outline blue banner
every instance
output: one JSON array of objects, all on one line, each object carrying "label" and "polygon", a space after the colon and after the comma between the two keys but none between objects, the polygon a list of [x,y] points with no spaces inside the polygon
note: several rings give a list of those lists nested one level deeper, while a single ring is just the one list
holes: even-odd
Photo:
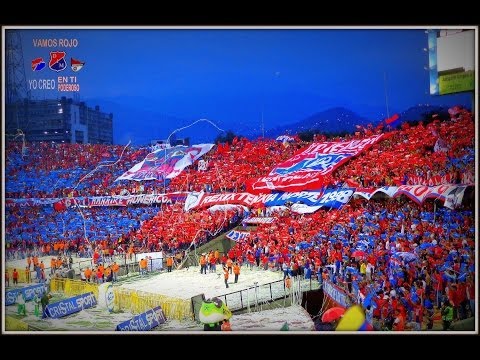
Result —
[{"label": "blue banner", "polygon": [[54,318],[58,318],[66,316],[94,306],[98,303],[97,302],[93,292],[88,292],[72,298],[66,299],[47,305],[44,316]]},{"label": "blue banner", "polygon": [[337,209],[340,208],[347,203],[355,192],[355,188],[340,188],[338,189],[326,190],[318,201],[318,206],[333,208]]},{"label": "blue banner", "polygon": [[323,288],[324,294],[328,296],[333,300],[339,305],[347,309],[350,305],[350,301],[349,301],[346,293],[342,290],[328,281],[324,281]]},{"label": "blue banner", "polygon": [[237,242],[245,239],[250,236],[250,233],[248,232],[243,231],[231,230],[230,232],[226,234],[226,237],[232,240]]},{"label": "blue banner", "polygon": [[161,324],[165,323],[166,319],[160,306],[159,306],[148,311],[135,316],[131,319],[121,323],[116,326],[116,331],[148,331],[157,326]]},{"label": "blue banner", "polygon": [[19,293],[22,293],[23,297],[24,297],[25,301],[31,301],[34,297],[36,293],[38,297],[41,297],[45,291],[45,287],[43,283],[42,284],[38,284],[31,286],[6,291],[5,296],[5,304],[6,306],[10,305],[15,304]]},{"label": "blue banner", "polygon": [[265,207],[278,206],[284,205],[287,202],[297,203],[300,202],[310,206],[314,206],[319,205],[319,199],[323,193],[316,191],[302,191],[300,192],[288,192],[272,194],[269,198],[265,203]]}]

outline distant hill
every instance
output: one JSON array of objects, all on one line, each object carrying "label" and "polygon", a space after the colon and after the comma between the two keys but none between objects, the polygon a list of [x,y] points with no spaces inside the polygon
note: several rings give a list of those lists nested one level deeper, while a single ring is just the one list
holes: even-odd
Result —
[{"label": "distant hill", "polygon": [[[157,111],[150,101],[141,97],[135,98],[135,106],[127,105],[127,100],[131,100],[132,96],[127,98],[105,99],[100,99],[94,98],[85,100],[88,106],[92,106],[99,105],[101,110],[108,113],[113,113],[114,129],[114,144],[126,144],[130,139],[133,145],[142,145],[149,144],[151,140],[158,139],[165,139],[176,129],[184,127],[193,123],[192,119],[184,119],[166,114]],[[218,130],[211,126],[204,123],[201,125],[196,125],[186,129],[176,134],[177,138],[189,137],[192,144],[204,142],[210,142],[219,134]]]},{"label": "distant hill", "polygon": [[420,104],[411,107],[404,111],[399,113],[401,121],[419,121],[425,119],[425,114],[435,114],[435,113],[439,114],[443,112],[447,112],[449,107],[445,106],[428,105],[424,104]]},{"label": "distant hill", "polygon": [[294,134],[308,130],[318,130],[324,133],[336,133],[344,131],[352,132],[356,130],[355,125],[365,125],[372,122],[371,120],[367,119],[344,107],[334,107],[321,112],[316,113],[302,120],[289,125],[281,126],[271,129],[265,131],[265,137],[276,137],[287,133]]}]

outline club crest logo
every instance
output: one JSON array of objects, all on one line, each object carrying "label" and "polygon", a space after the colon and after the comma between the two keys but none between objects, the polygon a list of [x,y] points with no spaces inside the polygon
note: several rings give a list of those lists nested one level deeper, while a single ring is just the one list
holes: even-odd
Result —
[{"label": "club crest logo", "polygon": [[65,70],[65,69],[67,65],[65,59],[66,53],[63,51],[54,51],[50,53],[49,68],[54,71],[59,72]]},{"label": "club crest logo", "polygon": [[85,64],[85,62],[72,58],[71,59],[71,69],[75,72],[77,72],[81,70]]},{"label": "club crest logo", "polygon": [[46,64],[42,57],[40,57],[35,59],[31,61],[32,70],[35,71],[40,71],[45,68]]}]

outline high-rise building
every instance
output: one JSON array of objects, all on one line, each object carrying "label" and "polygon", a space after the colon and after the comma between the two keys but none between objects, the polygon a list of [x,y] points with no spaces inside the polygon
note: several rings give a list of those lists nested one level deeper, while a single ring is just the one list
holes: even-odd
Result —
[{"label": "high-rise building", "polygon": [[25,139],[30,142],[41,141],[50,141],[72,143],[90,143],[113,144],[113,114],[102,113],[98,105],[93,108],[88,107],[84,102],[76,102],[70,98],[63,97],[58,100],[51,99],[41,100],[25,100],[6,105],[6,120],[5,125],[7,134],[16,134],[20,129],[25,135]]}]

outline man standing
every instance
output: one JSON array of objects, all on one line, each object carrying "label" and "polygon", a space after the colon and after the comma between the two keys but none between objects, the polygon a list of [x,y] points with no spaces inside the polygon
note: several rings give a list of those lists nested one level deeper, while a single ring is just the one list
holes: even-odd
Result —
[{"label": "man standing", "polygon": [[228,284],[229,272],[227,267],[225,266],[223,267],[224,279],[226,287],[227,288],[229,288]]},{"label": "man standing", "polygon": [[234,284],[238,282],[238,278],[240,273],[240,267],[238,263],[239,262],[235,262],[233,266],[233,272],[235,276]]},{"label": "man standing", "polygon": [[12,274],[13,284],[14,286],[18,284],[18,273],[15,267]]}]

